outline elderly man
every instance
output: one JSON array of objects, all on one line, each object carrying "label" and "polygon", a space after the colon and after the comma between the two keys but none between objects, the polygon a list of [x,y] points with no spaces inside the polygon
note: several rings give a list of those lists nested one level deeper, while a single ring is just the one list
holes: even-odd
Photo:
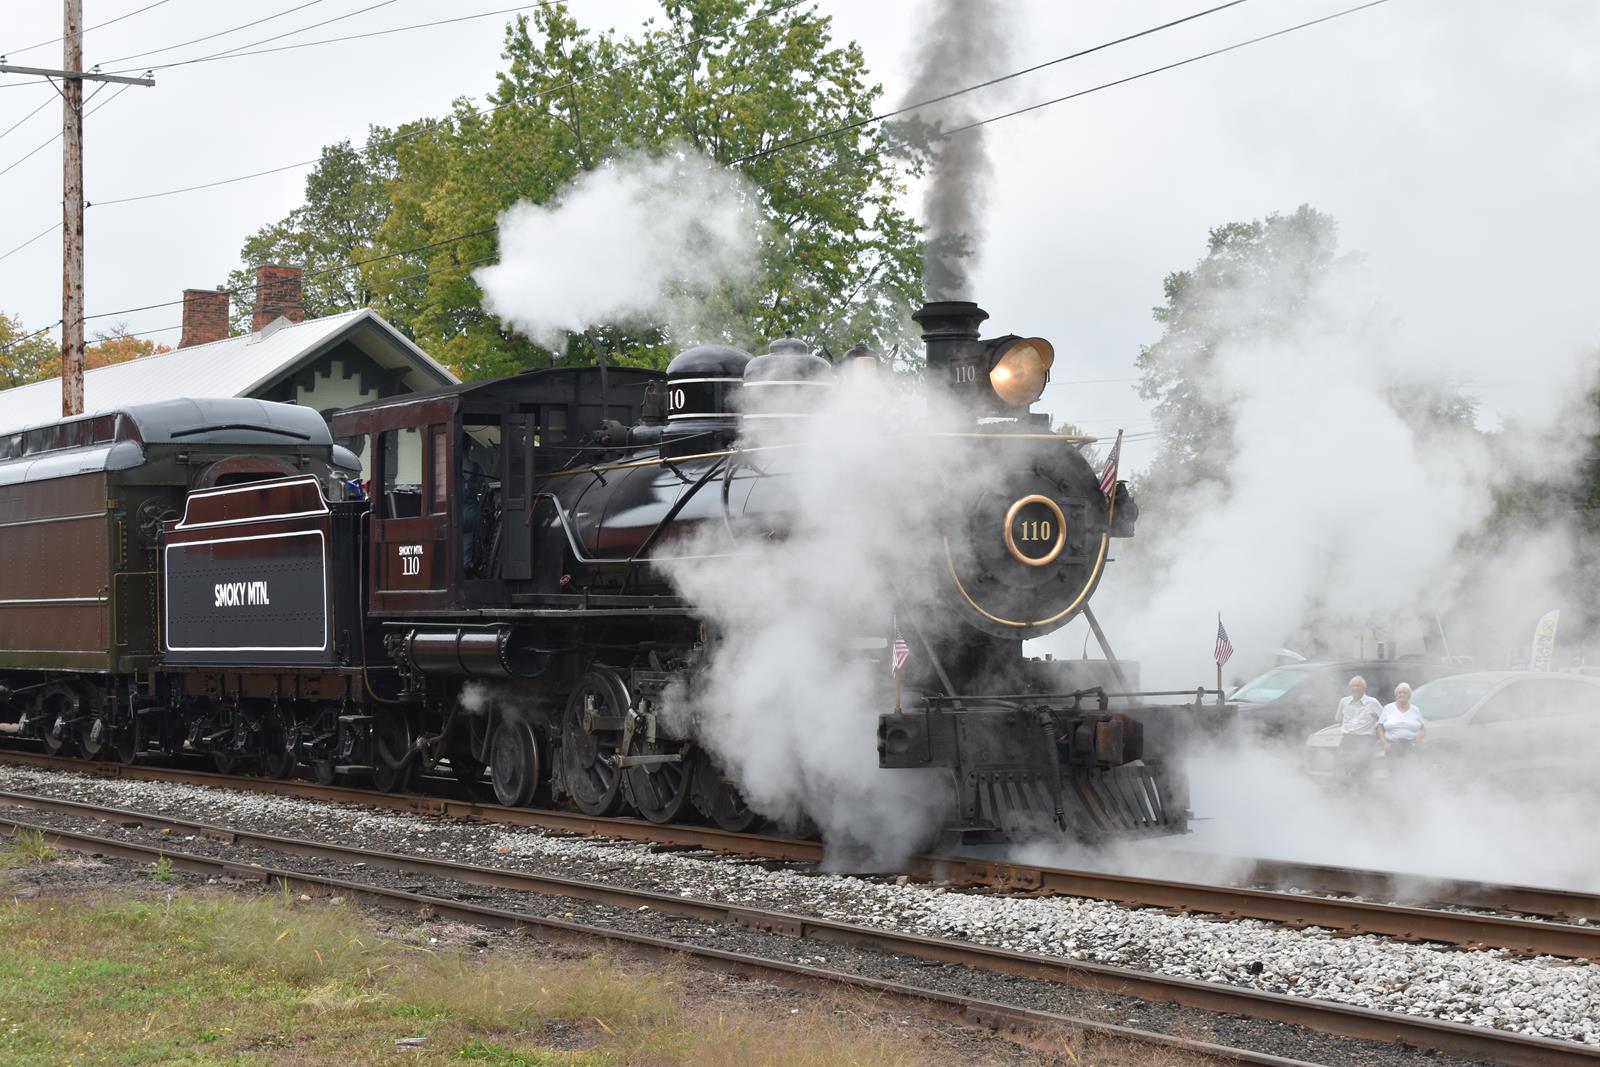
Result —
[{"label": "elderly man", "polygon": [[1383,710],[1381,703],[1367,694],[1367,687],[1364,678],[1358,675],[1349,680],[1349,695],[1342,698],[1336,711],[1335,722],[1341,726],[1341,735],[1376,736],[1378,723]]}]

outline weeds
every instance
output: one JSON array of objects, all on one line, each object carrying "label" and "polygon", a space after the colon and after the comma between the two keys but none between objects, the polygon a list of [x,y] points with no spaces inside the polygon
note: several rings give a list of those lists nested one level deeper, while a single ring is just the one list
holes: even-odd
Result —
[{"label": "weeds", "polygon": [[172,861],[168,856],[160,855],[153,866],[152,877],[155,881],[163,883],[170,883],[177,880]]},{"label": "weeds", "polygon": [[9,851],[13,865],[49,864],[59,859],[59,852],[46,842],[43,831],[19,829],[11,842]]}]

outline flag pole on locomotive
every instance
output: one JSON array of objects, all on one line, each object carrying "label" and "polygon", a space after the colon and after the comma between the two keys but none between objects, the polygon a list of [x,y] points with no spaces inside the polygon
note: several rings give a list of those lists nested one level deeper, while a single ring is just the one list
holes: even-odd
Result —
[{"label": "flag pole on locomotive", "polygon": [[893,625],[893,635],[891,665],[895,688],[895,714],[902,714],[902,688],[901,673],[910,660],[910,651],[895,618]]},{"label": "flag pole on locomotive", "polygon": [[1218,701],[1219,706],[1224,702],[1222,667],[1231,658],[1233,647],[1218,612],[1218,626],[1214,652],[1214,658],[1216,662]]}]

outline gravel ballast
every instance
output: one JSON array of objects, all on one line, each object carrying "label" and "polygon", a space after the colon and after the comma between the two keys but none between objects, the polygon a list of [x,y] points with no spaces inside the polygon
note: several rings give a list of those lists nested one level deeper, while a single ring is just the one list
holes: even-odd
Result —
[{"label": "gravel ballast", "polygon": [[[647,844],[552,835],[538,830],[461,823],[352,806],[164,783],[98,779],[58,772],[6,767],[0,769],[0,787],[305,838],[578,878],[972,942],[1183,977],[1600,1045],[1600,968],[1583,962],[1519,958],[1500,951],[1469,951],[1369,937],[1338,937],[1317,929],[1296,931],[1251,920],[1228,921],[1134,909],[1080,899],[1000,897],[883,880],[803,872],[699,853],[654,850]],[[1140,1014],[1136,1026],[1154,1026],[1147,1014],[1182,1010],[1130,1000]],[[1063,987],[1051,986],[1049,1010],[1062,1011]],[[476,886],[462,892],[475,900],[493,892]],[[796,958],[792,939],[783,958]],[[304,869],[306,860],[282,864]]]}]

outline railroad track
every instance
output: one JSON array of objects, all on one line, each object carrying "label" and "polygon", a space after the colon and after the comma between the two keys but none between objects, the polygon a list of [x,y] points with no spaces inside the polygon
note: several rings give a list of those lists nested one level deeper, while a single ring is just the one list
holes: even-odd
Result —
[{"label": "railroad track", "polygon": [[[906,872],[914,879],[1040,895],[1068,895],[1183,912],[1271,921],[1299,928],[1314,926],[1346,934],[1372,934],[1414,941],[1432,941],[1473,948],[1503,948],[1522,953],[1600,960],[1600,927],[1319,895],[1325,892],[1399,893],[1406,885],[1406,875],[1258,861],[1248,879],[1292,884],[1312,892],[1285,892],[940,856],[915,856]],[[755,834],[737,834],[714,827],[683,824],[659,825],[636,819],[597,818],[571,812],[507,807],[445,797],[394,794],[294,780],[252,778],[181,769],[77,760],[4,750],[0,761],[119,778],[180,782],[592,836],[631,840],[814,865],[825,862],[823,846],[817,841]],[[1494,908],[1519,913],[1600,920],[1600,897],[1525,887],[1429,882],[1438,905]]]},{"label": "railroad track", "polygon": [[[1113,996],[1125,996],[1288,1024],[1331,1035],[1451,1052],[1522,1066],[1594,1064],[1600,1051],[1587,1045],[1252,990],[809,917],[547,875],[499,869],[259,833],[63,799],[10,793],[0,795],[0,803],[114,823],[117,829],[182,831],[224,845],[297,857],[391,869],[453,883],[593,902],[633,911],[647,909],[665,915],[1041,981]],[[3,815],[0,830],[35,832],[57,847],[150,863],[163,860],[185,871],[258,882],[280,883],[307,893],[345,896],[375,905],[490,927],[531,930],[548,937],[594,941],[692,958],[703,964],[778,981],[822,983],[868,990],[968,1024],[1033,1032],[1069,1027],[1232,1062],[1290,1067],[1304,1063],[1274,1055],[835,970],[762,955],[735,952],[604,925],[588,924],[320,874],[127,840],[108,826],[108,835],[81,832]]]}]

